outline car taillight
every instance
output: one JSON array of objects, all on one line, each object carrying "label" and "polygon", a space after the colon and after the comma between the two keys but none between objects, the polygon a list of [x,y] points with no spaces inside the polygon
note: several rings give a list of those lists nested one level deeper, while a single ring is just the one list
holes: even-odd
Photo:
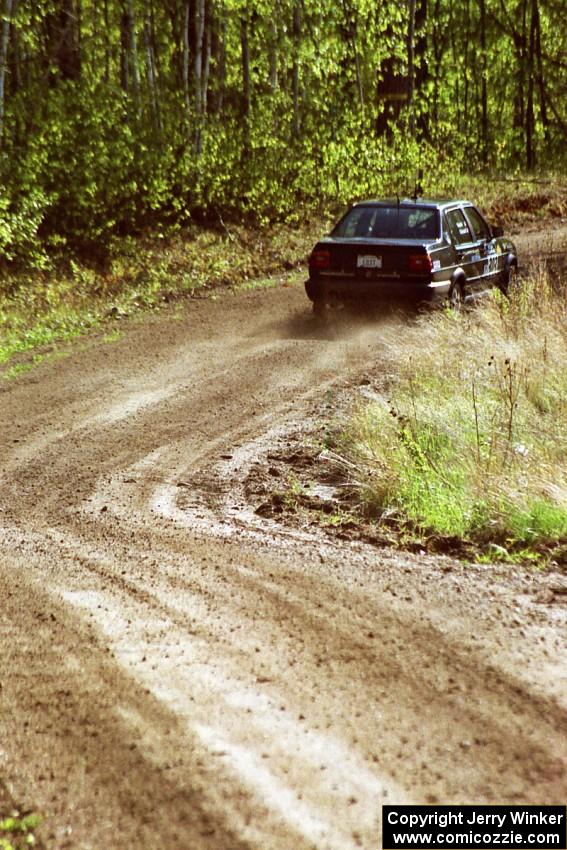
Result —
[{"label": "car taillight", "polygon": [[431,258],[428,254],[413,254],[409,256],[409,269],[411,272],[422,273],[428,273],[432,271],[433,265]]},{"label": "car taillight", "polygon": [[314,250],[309,259],[309,267],[318,270],[326,269],[330,267],[331,257],[329,250]]}]

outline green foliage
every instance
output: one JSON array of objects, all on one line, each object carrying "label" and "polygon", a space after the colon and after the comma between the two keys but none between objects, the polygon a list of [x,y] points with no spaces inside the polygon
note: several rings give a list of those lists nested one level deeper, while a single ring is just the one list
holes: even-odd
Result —
[{"label": "green foliage", "polygon": [[[419,167],[425,171],[428,188],[434,188],[465,169],[490,167],[512,171],[541,162],[561,168],[565,163],[566,97],[561,72],[566,43],[557,5],[525,0],[486,0],[487,17],[483,20],[476,5],[417,0],[415,21],[409,22],[410,4],[354,0],[334,4],[317,0],[281,0],[276,16],[272,2],[246,4],[239,0],[205,0],[204,34],[199,42],[196,0],[156,4],[133,0],[125,6],[117,1],[40,0],[32,5],[15,3],[5,53],[0,48],[0,77],[4,93],[0,109],[0,256],[3,264],[17,263],[44,270],[56,254],[78,249],[98,256],[115,234],[131,234],[190,220],[251,217],[259,221],[297,220],[308,211],[325,209],[370,194],[412,190]],[[185,14],[189,8],[189,40],[184,40]],[[532,37],[533,53],[521,47]]]},{"label": "green foliage", "polygon": [[3,194],[0,198],[0,256],[9,261],[24,260],[30,265],[37,268],[45,267],[47,263],[47,258],[38,234],[48,203],[46,194],[42,190],[30,188],[29,193],[17,195],[15,192],[10,200],[9,196],[9,189],[3,186]]},{"label": "green foliage", "polygon": [[38,827],[41,821],[40,817],[35,814],[29,814],[21,817],[17,814],[0,820],[0,850],[21,850],[35,846],[35,841],[34,830]]}]

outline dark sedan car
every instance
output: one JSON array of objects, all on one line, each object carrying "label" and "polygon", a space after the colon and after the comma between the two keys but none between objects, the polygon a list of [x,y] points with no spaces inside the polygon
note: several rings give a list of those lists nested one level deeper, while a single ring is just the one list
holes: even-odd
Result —
[{"label": "dark sedan car", "polygon": [[456,308],[497,286],[506,293],[517,270],[516,248],[499,227],[491,227],[474,205],[464,200],[395,199],[366,201],[352,206],[330,233],[315,246],[309,258],[309,279],[305,285],[315,313],[320,314],[337,303],[364,302],[410,301],[415,303],[447,301]]}]

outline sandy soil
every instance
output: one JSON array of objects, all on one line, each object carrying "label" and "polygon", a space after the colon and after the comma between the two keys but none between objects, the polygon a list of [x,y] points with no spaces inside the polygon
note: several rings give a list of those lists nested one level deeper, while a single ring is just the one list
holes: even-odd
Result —
[{"label": "sandy soil", "polygon": [[545,575],[498,566],[467,566],[451,558],[401,553],[357,541],[333,540],[318,528],[293,528],[253,512],[242,484],[249,469],[317,413],[327,393],[379,372],[384,352],[403,338],[404,320],[394,319],[332,334],[316,330],[302,288],[290,286],[189,303],[183,311],[123,325],[123,337],[113,344],[91,336],[70,354],[0,386],[0,804],[43,813],[40,840],[46,848],[172,850],[344,850],[379,847],[379,809],[383,802],[562,803],[567,794],[566,576],[559,572]]}]

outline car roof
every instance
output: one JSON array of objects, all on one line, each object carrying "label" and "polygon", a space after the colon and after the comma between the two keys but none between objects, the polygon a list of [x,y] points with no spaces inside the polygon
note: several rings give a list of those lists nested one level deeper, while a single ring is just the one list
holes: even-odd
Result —
[{"label": "car roof", "polygon": [[353,204],[353,208],[369,206],[395,206],[399,204],[400,207],[408,206],[415,207],[435,208],[440,209],[460,205],[472,206],[470,201],[462,199],[439,199],[423,198],[401,198],[379,199],[372,199],[366,200]]}]

